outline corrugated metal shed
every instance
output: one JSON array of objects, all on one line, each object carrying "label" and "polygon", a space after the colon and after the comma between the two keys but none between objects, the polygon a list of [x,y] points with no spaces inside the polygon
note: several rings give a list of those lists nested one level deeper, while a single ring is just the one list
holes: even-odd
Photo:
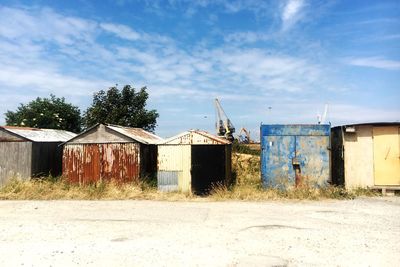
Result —
[{"label": "corrugated metal shed", "polygon": [[110,125],[97,124],[64,144],[63,155],[63,175],[69,179],[69,181],[82,184],[94,183],[107,181],[128,182],[136,181],[142,177],[155,175],[157,162],[157,147],[155,144],[164,139],[142,129]]},{"label": "corrugated metal shed", "polygon": [[195,145],[204,144],[222,144],[226,145],[231,143],[229,141],[225,139],[211,134],[205,131],[197,130],[190,130],[188,131],[187,131],[167,139],[161,143],[164,144],[197,144]]},{"label": "corrugated metal shed", "polygon": [[5,126],[0,126],[4,130],[10,133],[29,141],[36,142],[65,142],[77,135],[73,133],[68,131],[63,130],[47,129],[42,129],[25,127]]},{"label": "corrugated metal shed", "polygon": [[269,187],[280,187],[308,185],[322,186],[326,185],[330,180],[330,154],[329,150],[330,142],[330,125],[261,125],[261,174],[264,186]]},{"label": "corrugated metal shed", "polygon": [[332,181],[337,185],[345,185],[346,188],[371,187],[377,187],[381,188],[388,187],[400,187],[400,122],[378,122],[374,123],[363,123],[338,126],[332,128]]},{"label": "corrugated metal shed", "polygon": [[125,127],[114,125],[109,125],[105,126],[107,127],[133,139],[141,143],[146,144],[156,144],[162,141],[164,140],[160,137],[154,134],[144,130],[140,128],[133,128]]},{"label": "corrugated metal shed", "polygon": [[198,194],[204,194],[208,193],[213,185],[218,184],[226,184],[230,182],[231,174],[231,146],[230,142],[222,138],[215,136],[204,131],[195,130],[191,130],[172,137],[159,144],[158,149],[158,167],[157,171],[158,187],[160,191],[173,191],[192,192]]},{"label": "corrugated metal shed", "polygon": [[44,175],[50,175],[57,176],[61,174],[62,160],[62,152],[59,146],[61,143],[77,135],[71,132],[61,130],[29,128],[25,127],[4,126],[0,126],[0,185],[6,183],[9,179],[14,177],[24,179],[28,179],[32,177]]}]

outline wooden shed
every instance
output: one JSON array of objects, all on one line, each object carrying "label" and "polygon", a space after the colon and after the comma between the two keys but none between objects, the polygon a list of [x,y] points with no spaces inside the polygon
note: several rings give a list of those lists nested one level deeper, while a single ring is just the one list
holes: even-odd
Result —
[{"label": "wooden shed", "polygon": [[57,176],[61,174],[62,160],[62,151],[59,145],[77,135],[67,131],[59,130],[9,126],[0,126],[0,185],[4,184],[11,178],[29,179],[32,177],[50,175]]},{"label": "wooden shed", "polygon": [[158,145],[158,168],[157,172],[158,188],[161,191],[173,191],[192,192],[196,194],[207,194],[214,184],[226,184],[230,182],[231,176],[231,145],[229,141],[220,137],[215,136],[204,131],[195,130],[191,130],[170,138]]},{"label": "wooden shed", "polygon": [[149,132],[139,128],[132,128],[113,125],[109,125],[97,124],[65,143],[63,150],[63,175],[71,182],[82,184],[86,184],[109,181],[126,182],[131,182],[139,179],[145,176],[153,176],[156,174],[157,158],[157,143],[163,140],[163,139]]},{"label": "wooden shed", "polygon": [[334,183],[338,185],[343,185],[347,188],[367,187],[374,188],[390,188],[394,187],[400,189],[400,122],[382,122],[380,123],[369,123],[345,125],[332,128],[332,178]]}]

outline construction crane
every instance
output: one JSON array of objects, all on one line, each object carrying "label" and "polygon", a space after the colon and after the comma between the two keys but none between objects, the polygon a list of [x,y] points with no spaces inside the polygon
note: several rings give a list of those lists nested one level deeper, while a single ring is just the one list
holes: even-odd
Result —
[{"label": "construction crane", "polygon": [[250,134],[250,130],[249,132],[246,128],[242,127],[240,130],[238,137],[239,143],[247,144],[251,143]]},{"label": "construction crane", "polygon": [[215,99],[216,119],[216,124],[215,124],[217,135],[225,138],[230,141],[234,141],[233,133],[235,132],[235,128],[228,117],[227,116],[222,107],[218,99]]}]

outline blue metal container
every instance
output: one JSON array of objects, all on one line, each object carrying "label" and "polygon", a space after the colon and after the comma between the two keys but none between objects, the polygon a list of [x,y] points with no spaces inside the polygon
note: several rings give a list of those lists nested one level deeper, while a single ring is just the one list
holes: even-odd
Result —
[{"label": "blue metal container", "polygon": [[330,178],[330,125],[261,125],[261,174],[264,187],[277,187],[304,186],[306,185],[319,187],[327,185]]}]

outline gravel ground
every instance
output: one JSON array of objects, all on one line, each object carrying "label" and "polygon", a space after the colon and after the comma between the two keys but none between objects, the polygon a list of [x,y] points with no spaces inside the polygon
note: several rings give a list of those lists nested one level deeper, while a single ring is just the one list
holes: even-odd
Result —
[{"label": "gravel ground", "polygon": [[222,202],[167,202],[145,201],[0,201],[0,266],[74,266],[78,265],[105,266],[400,266],[400,197],[383,197],[381,198],[365,198],[347,201],[320,201]]}]

